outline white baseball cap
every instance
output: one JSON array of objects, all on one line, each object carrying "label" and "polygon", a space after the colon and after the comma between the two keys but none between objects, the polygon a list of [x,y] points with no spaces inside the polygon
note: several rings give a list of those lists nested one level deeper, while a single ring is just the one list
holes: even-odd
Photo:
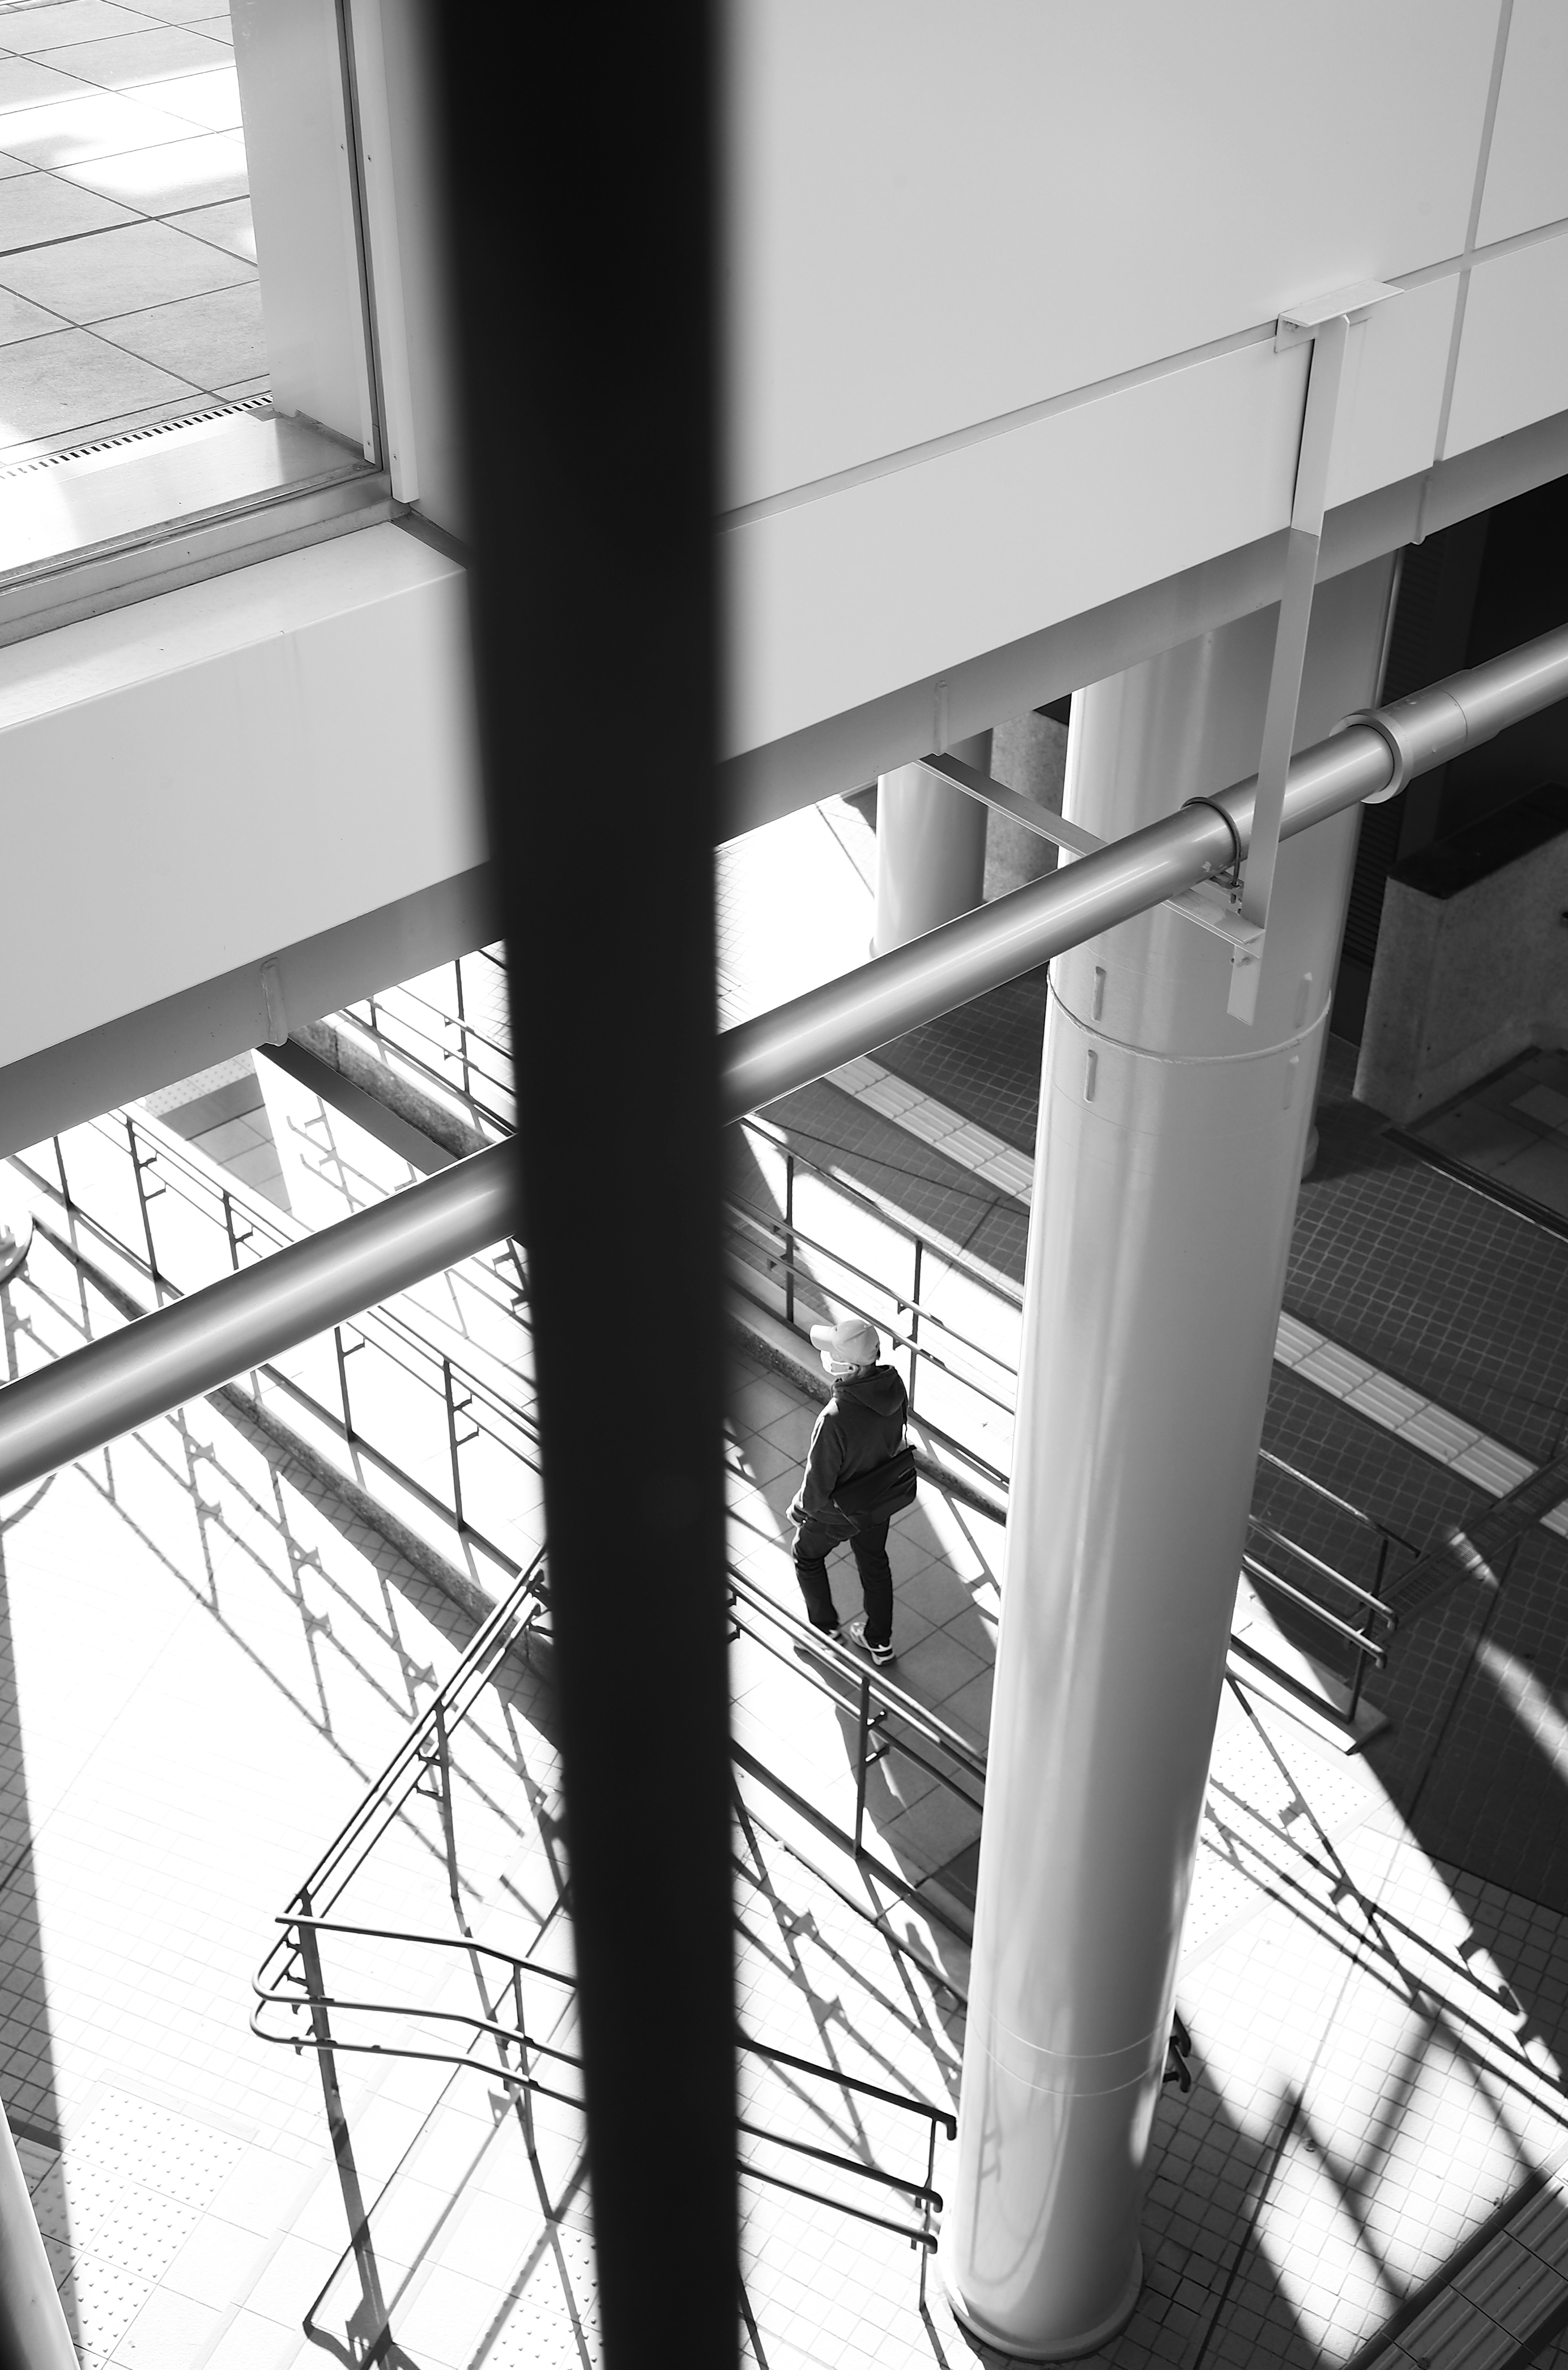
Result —
[{"label": "white baseball cap", "polygon": [[830,1375],[847,1367],[876,1364],[881,1346],[877,1329],[868,1319],[848,1317],[836,1324],[813,1325],[810,1330],[810,1338],[822,1355],[823,1363]]}]

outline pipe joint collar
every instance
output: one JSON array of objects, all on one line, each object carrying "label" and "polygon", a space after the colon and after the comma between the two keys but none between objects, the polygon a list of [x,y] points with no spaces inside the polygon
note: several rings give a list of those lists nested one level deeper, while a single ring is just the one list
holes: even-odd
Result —
[{"label": "pipe joint collar", "polygon": [[1459,703],[1446,690],[1429,689],[1378,709],[1353,711],[1335,729],[1336,734],[1357,725],[1369,728],[1382,739],[1390,754],[1393,769],[1389,783],[1362,799],[1363,805],[1373,806],[1389,801],[1404,788],[1409,779],[1456,755],[1470,743],[1469,719]]}]

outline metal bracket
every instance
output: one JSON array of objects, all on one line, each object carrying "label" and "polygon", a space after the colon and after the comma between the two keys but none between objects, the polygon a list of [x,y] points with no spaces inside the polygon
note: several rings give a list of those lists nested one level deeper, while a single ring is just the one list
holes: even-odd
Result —
[{"label": "metal bracket", "polygon": [[1094,854],[1108,844],[1085,829],[951,756],[931,754],[917,761],[924,769],[982,803],[1014,819],[1052,842],[1069,857]]},{"label": "metal bracket", "polygon": [[[931,754],[918,761],[924,769],[982,803],[1010,817],[1055,845],[1066,859],[1096,853],[1107,844],[1097,835],[954,758]],[[1173,912],[1224,940],[1231,949],[1234,964],[1258,962],[1263,934],[1261,927],[1245,920],[1239,910],[1239,887],[1204,881],[1162,902]]]},{"label": "metal bracket", "polygon": [[1240,918],[1258,932],[1253,945],[1234,947],[1228,1011],[1250,1025],[1255,1016],[1262,949],[1276,867],[1286,786],[1293,749],[1301,681],[1316,580],[1328,483],[1352,323],[1365,318],[1372,306],[1401,292],[1386,283],[1357,282],[1287,308],[1277,317],[1275,352],[1310,339],[1312,347],[1277,626],[1266,704],[1249,847],[1240,899]]},{"label": "metal bracket", "polygon": [[1277,317],[1274,351],[1279,353],[1312,338],[1320,326],[1337,316],[1345,316],[1353,326],[1366,319],[1372,309],[1378,304],[1403,293],[1400,287],[1389,283],[1365,282],[1349,284],[1283,310]]},{"label": "metal bracket", "polygon": [[1262,928],[1245,920],[1239,910],[1235,894],[1219,882],[1199,882],[1187,891],[1163,901],[1170,909],[1227,942],[1231,948],[1233,963],[1259,961],[1264,934]]}]

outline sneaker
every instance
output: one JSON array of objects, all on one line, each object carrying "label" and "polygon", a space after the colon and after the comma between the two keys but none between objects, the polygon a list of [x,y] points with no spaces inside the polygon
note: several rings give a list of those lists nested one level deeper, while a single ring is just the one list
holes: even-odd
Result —
[{"label": "sneaker", "polygon": [[895,1652],[890,1641],[880,1645],[873,1645],[867,1639],[865,1633],[865,1622],[863,1618],[850,1624],[840,1635],[867,1653],[876,1665],[884,1665],[895,1659]]},{"label": "sneaker", "polygon": [[842,1647],[847,1642],[846,1630],[840,1627],[824,1630],[813,1626],[809,1639],[798,1639],[795,1642],[795,1651],[808,1655],[816,1647],[830,1644]]}]

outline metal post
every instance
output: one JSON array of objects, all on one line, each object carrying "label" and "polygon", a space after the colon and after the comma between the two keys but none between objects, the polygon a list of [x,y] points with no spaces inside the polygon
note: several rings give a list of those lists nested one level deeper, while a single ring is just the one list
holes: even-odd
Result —
[{"label": "metal post", "polygon": [[909,1378],[907,1391],[909,1411],[912,1415],[915,1410],[918,1358],[917,1347],[920,1319],[919,1306],[922,1291],[924,1243],[917,1236],[914,1247],[913,1301],[911,1311],[909,1358]]},{"label": "metal post", "polygon": [[[148,1199],[143,1181],[143,1163],[139,1156],[134,1118],[127,1111],[125,1119],[129,1147],[146,1248],[149,1276],[161,1300],[160,1278],[150,1220]],[[155,1152],[148,1156],[147,1166],[151,1166],[157,1156]]]},{"label": "metal post", "polygon": [[60,1179],[60,1189],[63,1206],[68,1213],[75,1208],[68,1184],[61,1138],[57,1133],[52,1140],[55,1155]]},{"label": "metal post", "polygon": [[[294,1927],[306,1988],[328,2123],[363,2299],[360,2327],[350,2331],[357,2361],[368,2362],[377,2357],[387,2326],[387,2316],[338,2076],[317,1933],[313,1926],[302,1921]],[[312,1915],[311,1896],[306,1889],[298,1895],[303,1921]]]},{"label": "metal post", "polygon": [[863,1827],[868,1774],[868,1753],[870,1721],[870,1676],[867,1674],[860,1678],[857,1755],[857,1790],[854,1835],[854,1852],[857,1858],[861,1857],[863,1847]]},{"label": "metal post", "polygon": [[450,1753],[444,1706],[438,1696],[434,1707],[435,1723],[436,1766],[438,1780],[437,1799],[441,1816],[451,1897],[458,1927],[467,1938],[471,1934],[460,1898],[460,1881],[452,1794]]},{"label": "metal post", "polygon": [[463,1507],[457,1421],[451,1361],[444,1355],[442,1360],[444,1395],[446,1417],[455,1518],[460,1533],[466,1526]]},{"label": "metal post", "polygon": [[352,1443],[355,1437],[352,1421],[346,1363],[347,1355],[363,1344],[357,1342],[349,1350],[345,1350],[342,1327],[334,1326],[333,1334],[340,1386],[345,1442]]},{"label": "metal post", "polygon": [[463,1090],[466,1099],[472,1100],[468,1044],[461,961],[460,957],[454,961],[455,989],[456,1018],[459,1041],[459,1055],[462,1066]]},{"label": "metal post", "polygon": [[[922,2226],[926,2238],[929,2238],[931,2212],[930,2194],[934,2187],[935,2148],[938,2127],[936,2118],[931,2116],[928,2124],[928,2163],[925,2188],[927,2192],[922,2201]],[[920,2260],[919,2268],[918,2303],[920,2312],[925,2313],[928,2272],[930,2252],[928,2243],[918,2248]]]},{"label": "metal post", "polygon": [[786,1295],[786,1322],[792,1327],[795,1320],[795,1242],[793,1225],[795,1164],[792,1150],[787,1146],[785,1152],[785,1225],[787,1261],[785,1288]]}]

